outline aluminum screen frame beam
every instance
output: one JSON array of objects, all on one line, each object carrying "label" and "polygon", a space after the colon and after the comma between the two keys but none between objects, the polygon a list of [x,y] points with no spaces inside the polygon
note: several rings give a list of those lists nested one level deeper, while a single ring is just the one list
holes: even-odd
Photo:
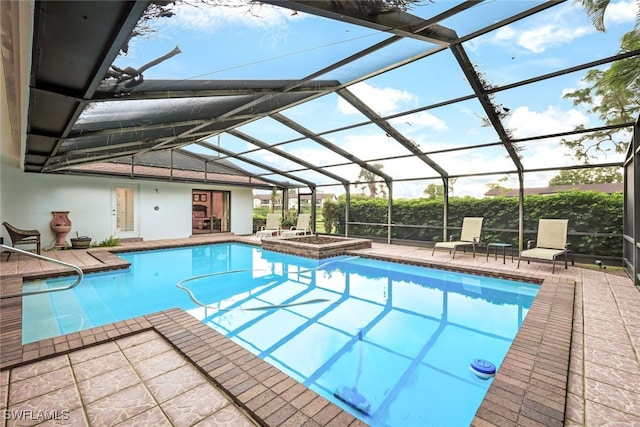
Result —
[{"label": "aluminum screen frame beam", "polygon": [[[224,154],[224,155],[269,171],[275,174],[284,176],[294,181],[300,182],[312,189],[316,188],[316,183],[295,176],[279,170],[263,163],[252,159],[237,155],[237,154],[229,150],[214,145],[205,141],[198,141],[197,144],[201,146],[220,153]],[[254,175],[260,179],[265,179],[260,175]],[[285,188],[291,188],[291,186],[285,186]]]},{"label": "aluminum screen frame beam", "polygon": [[338,89],[337,93],[387,134],[411,152],[415,156],[429,166],[443,177],[448,177],[448,173],[438,164],[426,155],[412,142],[380,116],[361,100],[346,88]]},{"label": "aluminum screen frame beam", "polygon": [[350,182],[346,179],[330,172],[325,171],[321,168],[296,156],[287,153],[281,150],[242,132],[237,130],[231,130],[226,133],[238,138],[239,138],[288,160],[301,165],[308,169],[312,170],[318,173],[326,176],[344,185]]},{"label": "aluminum screen frame beam", "polygon": [[377,168],[371,165],[322,137],[296,122],[279,113],[271,114],[271,118],[277,121],[310,139],[322,146],[330,150],[363,168],[382,178],[387,182],[393,181],[393,178]]},{"label": "aluminum screen frame beam", "polygon": [[[457,39],[455,32],[445,27],[421,18],[398,9],[392,10],[376,10],[366,7],[367,2],[340,2],[328,0],[259,0],[262,2],[319,16],[391,33],[403,37],[412,38],[440,45],[447,45]],[[465,9],[474,5],[478,0],[463,3]]]}]

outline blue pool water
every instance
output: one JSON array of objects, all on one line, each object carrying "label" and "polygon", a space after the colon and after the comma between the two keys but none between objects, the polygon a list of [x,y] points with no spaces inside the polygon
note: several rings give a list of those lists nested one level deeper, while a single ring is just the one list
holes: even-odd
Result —
[{"label": "blue pool water", "polygon": [[[24,298],[23,343],[31,342],[174,307],[179,307],[371,425],[408,426],[468,426],[492,381],[478,379],[469,368],[474,359],[490,360],[498,370],[539,289],[536,285],[353,257],[339,257],[319,261],[266,251],[249,245],[231,243],[166,250],[120,254],[132,264],[129,270],[88,275],[75,289]],[[26,290],[65,286],[74,279],[65,278],[27,284]],[[189,291],[178,289],[178,283]]]}]

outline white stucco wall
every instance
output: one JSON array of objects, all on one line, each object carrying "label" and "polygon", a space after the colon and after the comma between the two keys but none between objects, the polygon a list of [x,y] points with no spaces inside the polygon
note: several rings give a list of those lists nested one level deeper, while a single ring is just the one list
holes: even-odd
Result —
[{"label": "white stucco wall", "polygon": [[[231,191],[231,231],[239,235],[252,233],[252,189],[165,182],[153,182],[95,177],[61,176],[26,173],[4,164],[0,172],[2,201],[0,211],[2,220],[20,228],[37,229],[41,232],[43,247],[53,246],[55,236],[48,226],[53,217],[51,211],[68,211],[73,227],[68,237],[74,237],[76,233],[92,237],[94,244],[111,236],[126,237],[131,235],[119,235],[113,228],[112,191],[117,186],[133,186],[135,194],[134,207],[136,214],[136,236],[148,240],[189,237],[191,233],[192,188]],[[2,229],[5,242],[9,242],[6,230]]]}]

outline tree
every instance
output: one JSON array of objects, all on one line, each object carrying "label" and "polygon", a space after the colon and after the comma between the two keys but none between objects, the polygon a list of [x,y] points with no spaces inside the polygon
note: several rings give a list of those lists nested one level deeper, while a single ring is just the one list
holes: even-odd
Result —
[{"label": "tree", "polygon": [[[594,26],[598,31],[605,32],[606,30],[604,23],[604,18],[606,10],[610,3],[610,0],[577,0],[577,3],[580,3],[585,9],[588,15],[591,19]],[[634,31],[640,31],[640,10],[637,11],[636,21]]]},{"label": "tree", "polygon": [[279,199],[279,190],[277,187],[273,187],[271,193],[270,197],[271,207],[271,212],[275,211],[276,204],[278,203]]},{"label": "tree", "polygon": [[500,177],[497,181],[499,182],[490,182],[485,185],[490,189],[488,190],[497,190],[500,194],[504,195],[510,189],[504,185],[502,184],[505,184],[509,182],[510,178],[509,176],[502,176],[504,177]]},{"label": "tree", "polygon": [[[427,199],[434,200],[444,200],[444,185],[430,184],[423,190],[423,193]],[[450,197],[454,197],[454,185],[458,178],[449,178],[448,182],[449,186],[448,187],[449,191],[448,192]]]},{"label": "tree", "polygon": [[326,200],[322,207],[322,212],[324,223],[324,229],[325,233],[331,234],[336,227],[337,229],[337,221],[339,217],[340,211],[340,204],[336,201],[330,200]]},{"label": "tree", "polygon": [[427,199],[434,200],[443,200],[444,198],[444,185],[430,184],[424,189],[423,193]]},{"label": "tree", "polygon": [[[567,93],[564,97],[568,99],[573,99],[573,106],[581,105],[586,107],[589,113],[596,113],[608,125],[614,125],[633,122],[634,116],[640,109],[640,79],[636,79],[635,82],[627,83],[627,77],[633,67],[638,68],[637,58],[629,58],[614,62],[608,70],[593,69],[588,71],[583,80],[590,86]],[[575,139],[562,138],[561,143],[575,151],[575,157],[588,163],[589,159],[593,158],[597,152],[603,153],[612,152],[621,153],[625,151],[627,141],[620,141],[615,139],[619,129],[608,129],[585,134]],[[634,50],[640,48],[640,35],[635,33],[627,33],[623,38],[622,51]],[[576,130],[584,128],[580,125]]]},{"label": "tree", "polygon": [[454,186],[457,181],[457,178],[449,178],[448,181],[448,192],[450,197],[454,197]]},{"label": "tree", "polygon": [[[379,193],[382,197],[386,197],[386,188],[385,184],[379,183],[374,181],[381,179],[372,172],[364,168],[362,168],[358,176],[358,181],[357,179],[356,184],[363,192],[368,189],[369,193],[369,198],[377,198]],[[384,165],[377,163],[371,165],[378,170],[382,169]]]},{"label": "tree", "polygon": [[[589,70],[583,80],[590,86],[568,93],[563,97],[573,100],[573,106],[581,105],[587,108],[587,112],[598,114],[607,126],[633,122],[637,113],[640,109],[640,71],[637,56],[615,61],[607,70],[595,69]],[[627,141],[616,140],[618,129],[610,129],[589,133],[575,139],[562,139],[560,143],[574,150],[576,158],[586,163],[598,153],[616,152],[621,153],[625,151]],[[578,0],[583,6],[592,20],[596,29],[605,32],[604,21],[605,10],[609,4],[609,0]],[[625,34],[621,41],[620,53],[633,51],[640,48],[640,13],[639,11],[634,30]],[[584,128],[580,125],[576,130]]]},{"label": "tree", "polygon": [[486,186],[488,187],[489,191],[494,190],[496,190],[498,196],[499,195],[505,195],[509,190],[509,188],[505,187],[504,186],[497,183],[487,183]]},{"label": "tree", "polygon": [[582,169],[568,170],[563,170],[561,171],[549,181],[548,186],[564,185],[585,184],[612,183],[623,182],[623,177],[619,168],[613,167],[607,167],[605,168]]}]

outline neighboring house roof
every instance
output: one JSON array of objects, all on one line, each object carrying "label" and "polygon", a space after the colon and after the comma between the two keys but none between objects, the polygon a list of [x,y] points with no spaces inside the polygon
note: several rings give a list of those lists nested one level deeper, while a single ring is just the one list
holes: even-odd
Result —
[{"label": "neighboring house roof", "polygon": [[[585,184],[563,185],[544,187],[536,187],[524,188],[524,195],[549,195],[564,191],[576,190],[583,191],[596,191],[610,194],[623,191],[623,183],[602,183],[600,184]],[[484,193],[484,196],[489,197],[495,197],[499,196],[508,197],[517,197],[519,193],[518,189],[494,188]]]}]

